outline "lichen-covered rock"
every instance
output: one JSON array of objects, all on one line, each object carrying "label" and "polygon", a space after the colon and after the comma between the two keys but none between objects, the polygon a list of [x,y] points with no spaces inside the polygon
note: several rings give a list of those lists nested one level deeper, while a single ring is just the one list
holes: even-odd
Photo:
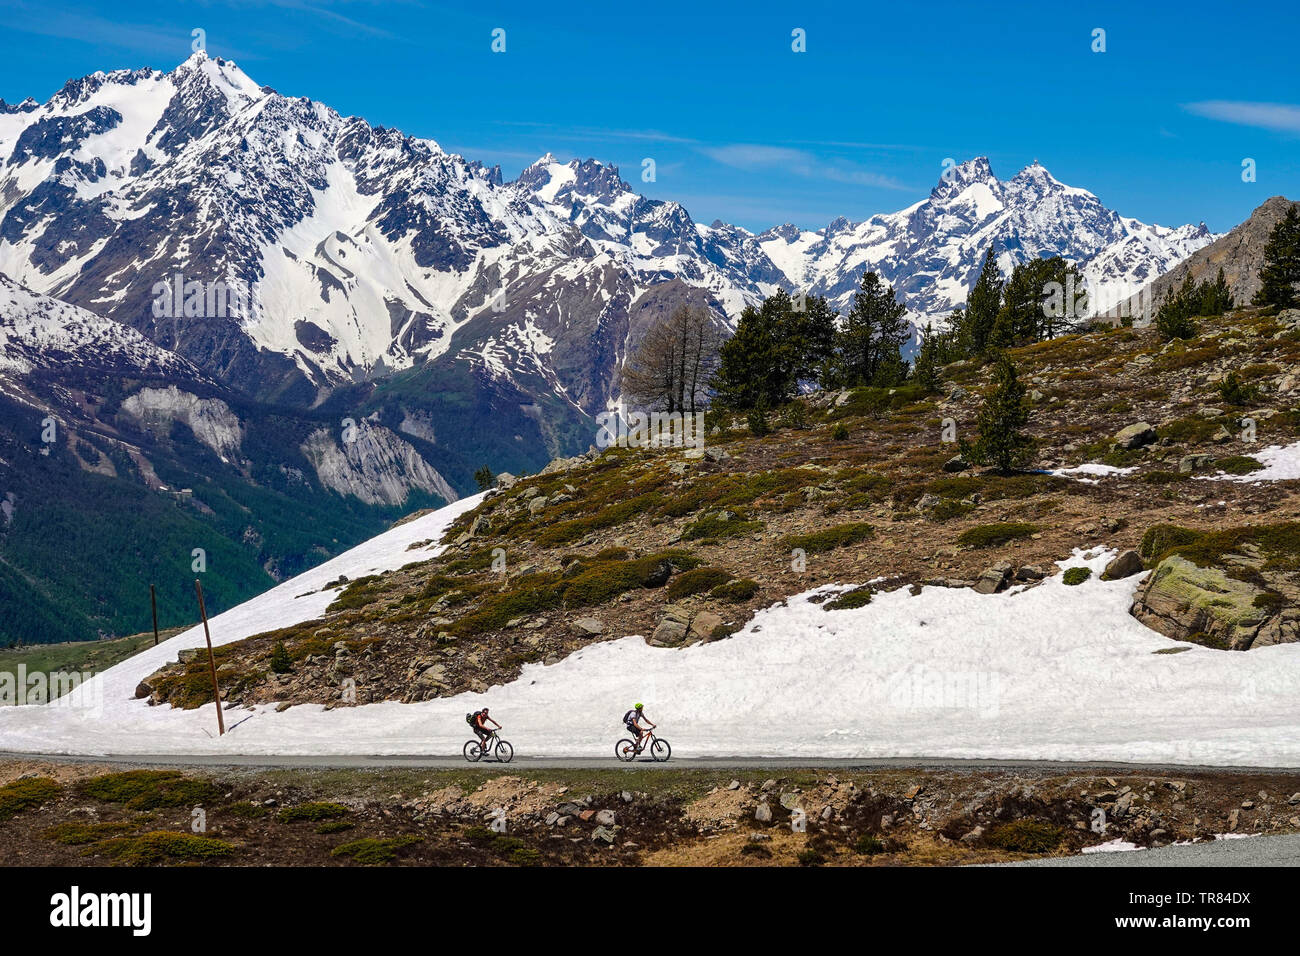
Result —
[{"label": "lichen-covered rock", "polygon": [[1279,611],[1271,612],[1265,599],[1266,591],[1249,582],[1231,577],[1220,567],[1201,567],[1178,555],[1171,555],[1160,562],[1132,605],[1131,613],[1146,625],[1170,637],[1227,649],[1244,650],[1254,646],[1262,631],[1267,631],[1268,644],[1295,641],[1299,636],[1294,621],[1286,622]]}]

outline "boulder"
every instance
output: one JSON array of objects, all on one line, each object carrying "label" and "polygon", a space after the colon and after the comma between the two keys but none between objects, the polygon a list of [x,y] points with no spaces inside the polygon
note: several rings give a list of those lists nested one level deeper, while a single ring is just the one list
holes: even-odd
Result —
[{"label": "boulder", "polygon": [[967,470],[970,466],[968,462],[959,454],[946,461],[942,467],[943,471],[949,473],[957,473]]},{"label": "boulder", "polygon": [[604,634],[604,624],[599,620],[592,617],[584,617],[576,620],[571,624],[570,629],[573,634],[580,637],[595,637]]},{"label": "boulder", "polygon": [[1233,650],[1245,650],[1256,645],[1262,630],[1264,641],[1257,644],[1289,643],[1300,639],[1299,622],[1283,611],[1273,614],[1255,603],[1267,592],[1251,583],[1230,576],[1219,567],[1200,567],[1175,553],[1160,562],[1132,604],[1131,614],[1146,625],[1172,638]]},{"label": "boulder", "polygon": [[691,638],[703,641],[709,641],[713,639],[715,630],[723,625],[723,620],[718,614],[708,611],[701,611],[694,616],[688,629],[688,633]]},{"label": "boulder", "polygon": [[1142,558],[1136,550],[1126,550],[1108,563],[1102,574],[1102,580],[1115,580],[1125,578],[1142,572],[1145,568]]},{"label": "boulder", "polygon": [[1122,428],[1114,437],[1115,444],[1124,449],[1136,449],[1152,443],[1158,438],[1155,428],[1147,422],[1139,422]]},{"label": "boulder", "polygon": [[1008,562],[999,562],[984,571],[972,587],[976,592],[984,594],[992,594],[1005,587],[1011,576],[1011,568]]},{"label": "boulder", "polygon": [[690,621],[690,611],[677,604],[670,604],[664,608],[660,621],[649,641],[652,646],[665,647],[677,646],[683,643],[687,637]]},{"label": "boulder", "polygon": [[1191,454],[1179,459],[1179,473],[1186,475],[1204,471],[1210,468],[1214,462],[1214,458],[1206,454]]}]

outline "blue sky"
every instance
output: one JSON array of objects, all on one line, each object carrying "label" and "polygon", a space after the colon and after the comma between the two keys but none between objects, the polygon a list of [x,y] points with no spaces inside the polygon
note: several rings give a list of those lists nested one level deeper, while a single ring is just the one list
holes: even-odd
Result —
[{"label": "blue sky", "polygon": [[[756,229],[787,221],[817,229],[839,214],[857,220],[917,202],[937,181],[945,159],[987,155],[1002,179],[1037,158],[1064,182],[1089,189],[1122,214],[1168,225],[1202,221],[1226,231],[1272,194],[1300,198],[1300,76],[1293,43],[1300,30],[1300,5],[1268,1],[1234,7],[1193,0],[1178,3],[1052,4],[891,3],[873,9],[864,4],[655,2],[614,4],[374,2],[321,0],[74,3],[0,1],[0,96],[11,103],[30,95],[42,101],[69,79],[101,69],[174,66],[189,54],[193,27],[205,30],[209,54],[234,58],[255,81],[414,134],[486,163],[500,163],[508,179],[542,153],[613,161],[641,193],[682,201],[698,221],[722,219]],[[1256,160],[1256,182],[1242,182],[1242,161]],[[805,30],[807,51],[793,53],[791,32]],[[645,158],[655,159],[656,181],[640,181]],[[505,29],[505,53],[490,50],[495,28]],[[1105,29],[1105,53],[1091,51],[1097,28]]]}]

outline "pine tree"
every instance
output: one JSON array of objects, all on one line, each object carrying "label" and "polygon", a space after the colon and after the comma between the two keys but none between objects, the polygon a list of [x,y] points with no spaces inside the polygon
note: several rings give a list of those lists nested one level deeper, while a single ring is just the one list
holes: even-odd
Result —
[{"label": "pine tree", "polygon": [[1066,297],[1082,292],[1082,281],[1073,265],[1059,255],[1048,258],[1038,258],[1016,265],[1003,288],[1003,297],[989,341],[994,348],[1005,348],[1042,341],[1070,329],[1078,318],[1070,314],[1074,307],[1073,301],[1067,302]]},{"label": "pine tree", "polygon": [[1272,230],[1264,252],[1264,263],[1259,272],[1261,286],[1252,300],[1257,305],[1272,305],[1281,309],[1297,307],[1298,298],[1296,286],[1300,281],[1300,218],[1294,204]]},{"label": "pine tree", "polygon": [[1206,282],[1201,285],[1200,292],[1200,314],[1206,316],[1219,316],[1234,308],[1235,302],[1226,280],[1221,266],[1213,283]]},{"label": "pine tree", "polygon": [[921,334],[921,344],[913,366],[912,381],[931,394],[939,391],[941,383],[939,369],[940,340],[929,325]]},{"label": "pine tree", "polygon": [[805,297],[800,303],[784,291],[777,291],[758,307],[748,306],[740,315],[735,333],[720,349],[718,368],[711,381],[719,403],[737,409],[750,409],[762,402],[769,408],[778,407],[793,398],[803,386],[817,382],[830,356],[836,314],[823,297]]},{"label": "pine tree", "polygon": [[896,385],[906,373],[899,351],[909,336],[905,305],[897,300],[893,287],[886,285],[877,272],[868,271],[863,277],[859,290],[855,293],[850,310],[834,337],[833,379],[837,384],[849,387],[863,385]]},{"label": "pine tree", "polygon": [[983,354],[989,346],[998,314],[1003,284],[994,254],[994,246],[991,245],[986,254],[980,274],[968,297],[964,325],[966,332],[964,346],[971,354]]},{"label": "pine tree", "polygon": [[993,390],[985,399],[977,419],[978,436],[973,445],[962,442],[962,456],[975,463],[991,465],[1001,472],[1007,473],[1027,459],[1032,441],[1019,430],[1028,422],[1030,410],[1026,402],[1026,387],[1019,381],[1015,367],[1005,352],[998,354],[993,374]]},{"label": "pine tree", "polygon": [[485,465],[475,471],[473,477],[480,491],[484,491],[494,487],[497,478],[489,466]]}]

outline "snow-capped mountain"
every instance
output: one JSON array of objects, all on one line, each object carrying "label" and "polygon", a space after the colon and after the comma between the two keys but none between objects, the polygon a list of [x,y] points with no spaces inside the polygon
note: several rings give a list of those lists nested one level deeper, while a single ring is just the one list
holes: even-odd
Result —
[{"label": "snow-capped mountain", "polygon": [[998,264],[1005,274],[1017,263],[1035,257],[1060,255],[1076,263],[1090,286],[1124,285],[1127,295],[1215,238],[1204,225],[1171,228],[1144,224],[1111,211],[1088,191],[1059,183],[1041,164],[1030,165],[1005,182],[996,179],[986,158],[980,157],[949,169],[928,198],[897,213],[878,215],[856,224],[840,218],[819,231],[802,231],[788,224],[758,236],[760,246],[794,284],[829,298],[843,310],[865,271],[873,268],[896,287],[914,315],[936,319],[963,305],[989,247],[996,243]]},{"label": "snow-capped mountain", "polygon": [[1203,226],[1168,229],[1121,217],[1084,190],[1062,185],[1037,163],[1000,182],[982,157],[950,169],[926,199],[902,211],[808,231],[785,225],[758,235],[727,223],[697,224],[679,203],[640,196],[608,163],[542,157],[509,183],[493,169],[418,139],[258,85],[231,62],[197,53],[170,73],[151,69],[99,73],[71,82],[42,105],[32,100],[0,109],[0,270],[30,287],[130,326],[223,384],[261,400],[307,407],[344,400],[416,435],[506,436],[501,467],[529,467],[589,443],[591,416],[618,400],[620,364],[648,325],[684,300],[708,305],[724,323],[781,286],[826,295],[844,309],[866,268],[878,270],[902,293],[915,317],[941,317],[963,301],[989,243],[998,242],[1003,269],[1028,256],[1061,254],[1078,262],[1091,282],[1144,283],[1213,238]]}]

